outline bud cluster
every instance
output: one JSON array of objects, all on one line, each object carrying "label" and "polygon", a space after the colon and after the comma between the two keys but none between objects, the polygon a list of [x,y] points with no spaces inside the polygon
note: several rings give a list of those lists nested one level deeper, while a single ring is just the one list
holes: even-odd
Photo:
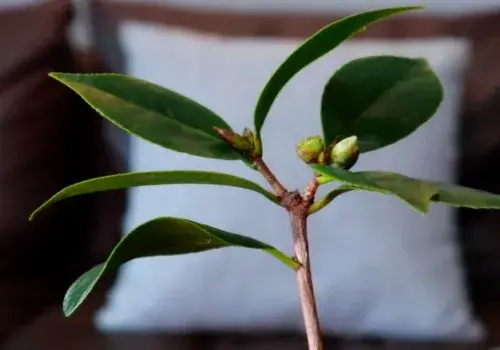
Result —
[{"label": "bud cluster", "polygon": [[335,140],[330,146],[325,146],[322,136],[310,136],[303,139],[297,146],[297,154],[305,163],[310,164],[334,165],[346,169],[351,168],[356,162],[359,156],[359,149],[356,135],[338,140]]},{"label": "bud cluster", "polygon": [[260,142],[256,138],[254,134],[250,129],[246,128],[245,127],[241,135],[230,130],[223,129],[215,127],[215,131],[216,130],[220,138],[230,145],[242,154],[251,158],[261,157],[261,151]]}]

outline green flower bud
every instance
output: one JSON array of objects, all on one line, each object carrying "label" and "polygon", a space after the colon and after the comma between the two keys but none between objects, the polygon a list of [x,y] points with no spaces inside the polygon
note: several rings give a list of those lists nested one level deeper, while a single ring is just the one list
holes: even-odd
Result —
[{"label": "green flower bud", "polygon": [[301,140],[297,146],[297,153],[300,158],[306,163],[316,163],[319,157],[324,149],[324,144],[323,140],[321,136],[311,136]]},{"label": "green flower bud", "polygon": [[335,144],[331,152],[331,160],[335,165],[345,169],[349,169],[354,165],[358,158],[360,152],[359,150],[358,141],[356,136],[352,136],[343,139]]},{"label": "green flower bud", "polygon": [[250,129],[246,128],[244,128],[242,135],[243,138],[251,145],[252,145],[252,150],[255,146],[255,137],[253,133]]},{"label": "green flower bud", "polygon": [[244,128],[242,135],[245,139],[249,140],[249,142],[254,142],[254,135],[252,131],[248,128]]},{"label": "green flower bud", "polygon": [[323,165],[330,165],[331,162],[330,153],[331,150],[327,149],[325,150],[323,150],[319,155],[317,159],[317,163]]},{"label": "green flower bud", "polygon": [[260,143],[256,138],[253,132],[248,128],[244,128],[242,135],[242,137],[248,141],[251,145],[252,148],[250,154],[253,158],[257,158],[262,156],[262,150],[260,144]]},{"label": "green flower bud", "polygon": [[230,130],[227,130],[215,127],[214,129],[216,130],[220,138],[230,145],[235,149],[243,153],[248,153],[252,152],[254,148],[253,143],[249,142],[247,138],[236,133]]}]

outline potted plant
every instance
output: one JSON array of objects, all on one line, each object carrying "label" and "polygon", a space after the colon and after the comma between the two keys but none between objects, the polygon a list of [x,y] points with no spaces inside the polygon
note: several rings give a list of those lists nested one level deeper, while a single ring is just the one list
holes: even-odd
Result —
[{"label": "potted plant", "polygon": [[[265,85],[255,107],[254,130],[246,129],[239,135],[220,117],[200,104],[175,92],[142,80],[119,74],[81,74],[51,73],[50,76],[71,88],[99,113],[117,126],[132,134],[168,149],[201,157],[238,161],[262,174],[269,184],[269,190],[243,178],[216,172],[178,170],[119,174],[87,180],[62,189],[36,210],[30,219],[55,202],[78,195],[135,186],[181,184],[208,184],[243,188],[258,193],[288,212],[295,254],[290,256],[263,242],[186,219],[163,216],[138,226],[118,243],[105,262],[89,270],[74,282],[67,292],[63,304],[64,315],[70,316],[85,299],[105,272],[135,258],[192,253],[232,246],[261,250],[272,255],[296,272],[309,350],[323,349],[321,333],[316,307],[308,248],[307,220],[309,216],[323,209],[338,197],[350,191],[371,191],[398,197],[418,211],[426,214],[432,201],[460,207],[500,209],[500,196],[455,185],[423,180],[385,171],[351,171],[358,158],[371,151],[388,146],[406,137],[430,119],[440,105],[443,95],[442,87],[439,79],[424,59],[389,56],[372,56],[353,60],[334,72],[324,89],[321,102],[321,121],[324,135],[305,137],[298,145],[296,151],[300,159],[311,166],[311,179],[302,192],[285,188],[265,162],[261,131],[271,106],[282,89],[298,72],[372,23],[402,12],[419,9],[421,7],[395,7],[360,13],[337,21],[323,28],[304,42],[280,65]],[[337,183],[324,198],[316,198],[317,188]]]}]

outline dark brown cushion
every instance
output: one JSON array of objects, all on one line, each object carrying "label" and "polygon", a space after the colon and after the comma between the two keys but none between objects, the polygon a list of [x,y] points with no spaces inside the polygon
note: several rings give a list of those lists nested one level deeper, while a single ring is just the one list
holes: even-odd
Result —
[{"label": "dark brown cushion", "polygon": [[118,171],[116,159],[102,134],[102,120],[71,91],[47,76],[50,71],[81,72],[86,68],[76,61],[66,39],[66,31],[71,19],[71,8],[68,0],[54,0],[31,6],[21,6],[0,10],[0,125],[0,343],[17,327],[27,322],[49,303],[61,300],[63,292],[76,277],[93,264],[103,259],[120,235],[121,194],[117,193],[83,197],[60,204],[43,214],[33,223],[27,222],[30,212],[64,186],[83,179]]}]

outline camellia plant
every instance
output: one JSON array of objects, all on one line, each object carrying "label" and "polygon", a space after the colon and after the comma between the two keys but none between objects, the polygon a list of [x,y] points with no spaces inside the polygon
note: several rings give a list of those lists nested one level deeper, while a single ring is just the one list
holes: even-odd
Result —
[{"label": "camellia plant", "polygon": [[[125,173],[96,178],[71,185],[57,193],[32,214],[31,219],[51,204],[70,197],[102,191],[140,186],[182,184],[205,184],[243,188],[260,194],[289,213],[294,249],[292,257],[267,244],[248,237],[182,218],[161,217],[142,224],[121,239],[105,262],[86,272],[71,285],[63,301],[64,315],[70,316],[87,297],[104,273],[136,258],[193,253],[226,247],[241,247],[266,251],[296,272],[309,350],[323,349],[321,334],[313,288],[308,246],[307,217],[323,209],[336,198],[350,191],[370,191],[398,197],[420,212],[427,213],[430,201],[460,207],[500,209],[500,196],[455,185],[418,179],[386,171],[350,171],[360,155],[388,146],[406,137],[426,122],[437,110],[444,95],[440,81],[425,59],[390,56],[375,56],[356,59],[344,65],[334,73],[325,86],[321,99],[321,121],[324,135],[306,137],[297,146],[298,157],[311,166],[311,179],[302,192],[285,188],[264,161],[261,131],[273,103],[286,84],[302,69],[361,31],[368,25],[384,18],[421,7],[394,7],[361,13],[341,19],[321,29],[302,44],[280,65],[265,85],[255,107],[253,131],[247,128],[239,135],[223,119],[207,108],[178,93],[142,80],[119,74],[81,74],[51,73],[50,76],[71,88],[101,115],[128,132],[168,149],[201,157],[241,162],[262,174],[269,184],[268,190],[246,179],[223,173],[185,170]],[[318,187],[332,183],[339,184],[323,198],[315,198]]]}]

